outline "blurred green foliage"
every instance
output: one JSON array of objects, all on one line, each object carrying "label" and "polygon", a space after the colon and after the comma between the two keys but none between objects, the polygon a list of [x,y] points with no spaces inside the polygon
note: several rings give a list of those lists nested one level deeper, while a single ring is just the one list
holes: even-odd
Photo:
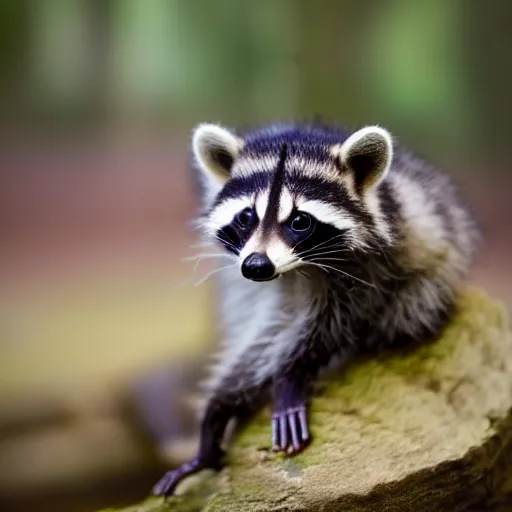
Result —
[{"label": "blurred green foliage", "polygon": [[[510,20],[510,10],[504,0],[476,3],[459,0],[433,0],[412,2],[408,0],[279,0],[4,0],[0,5],[0,53],[3,79],[0,91],[0,106],[6,118],[58,122],[73,119],[77,125],[89,121],[115,124],[162,123],[185,128],[202,118],[237,125],[317,116],[349,123],[379,122],[388,125],[408,143],[419,144],[426,152],[435,147],[446,153],[468,152],[480,155],[495,148],[505,125],[502,114],[512,103],[505,95],[512,73],[502,64],[511,58],[506,18]],[[485,95],[487,89],[497,93]]]}]

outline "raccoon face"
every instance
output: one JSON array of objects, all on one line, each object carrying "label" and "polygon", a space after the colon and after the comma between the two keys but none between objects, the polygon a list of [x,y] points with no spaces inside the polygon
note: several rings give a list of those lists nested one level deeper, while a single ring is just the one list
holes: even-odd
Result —
[{"label": "raccoon face", "polygon": [[242,276],[254,281],[268,281],[306,265],[312,265],[326,269],[341,266],[355,251],[364,250],[375,236],[379,236],[377,188],[387,174],[392,158],[392,141],[388,132],[378,127],[367,127],[339,140],[330,133],[297,127],[272,127],[266,130],[250,134],[243,138],[217,125],[203,124],[194,131],[192,147],[196,162],[206,180],[206,188],[210,203],[202,224],[207,234],[215,239],[229,252],[239,259]]}]

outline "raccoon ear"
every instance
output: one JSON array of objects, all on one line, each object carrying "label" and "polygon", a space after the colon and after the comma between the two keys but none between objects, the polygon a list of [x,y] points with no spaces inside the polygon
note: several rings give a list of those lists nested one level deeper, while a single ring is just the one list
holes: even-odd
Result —
[{"label": "raccoon ear", "polygon": [[390,167],[393,155],[393,144],[391,135],[388,131],[377,126],[369,126],[361,129],[351,135],[339,148],[338,154],[343,166],[349,169],[353,174],[356,188],[363,191],[376,186],[386,175]]},{"label": "raccoon ear", "polygon": [[192,147],[194,156],[201,170],[210,177],[223,184],[229,179],[232,167],[235,159],[243,146],[243,140],[224,128],[213,124],[200,124],[194,131],[192,139]]}]

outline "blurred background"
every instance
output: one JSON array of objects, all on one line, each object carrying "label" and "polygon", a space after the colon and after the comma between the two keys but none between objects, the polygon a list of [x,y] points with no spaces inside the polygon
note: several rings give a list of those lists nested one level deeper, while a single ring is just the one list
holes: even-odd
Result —
[{"label": "blurred background", "polygon": [[179,462],[194,451],[193,409],[200,399],[193,390],[206,356],[215,343],[212,284],[192,285],[209,271],[181,260],[198,252],[190,225],[197,203],[188,167],[189,136],[195,123],[206,120],[240,127],[280,120],[322,119],[357,125],[379,122],[427,158],[450,172],[463,188],[487,236],[472,279],[511,306],[512,292],[509,256],[512,250],[510,149],[512,106],[512,3],[504,1],[316,0],[1,0],[0,11],[0,511],[83,512],[143,499],[166,465]]}]

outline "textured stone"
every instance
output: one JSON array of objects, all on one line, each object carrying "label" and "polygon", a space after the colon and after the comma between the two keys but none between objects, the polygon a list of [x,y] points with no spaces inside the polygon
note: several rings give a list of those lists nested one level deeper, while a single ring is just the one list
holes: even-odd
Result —
[{"label": "textured stone", "polygon": [[265,410],[254,419],[231,447],[228,467],[218,476],[202,474],[177,487],[180,495],[163,504],[162,499],[152,499],[125,512],[159,512],[164,510],[217,512],[244,511],[317,511],[434,510],[439,511],[488,510],[512,489],[512,391],[512,338],[504,308],[477,290],[470,290],[461,295],[459,312],[437,341],[408,353],[383,355],[378,359],[355,362],[340,376],[324,382],[312,404],[311,424],[314,441],[303,453],[291,459],[268,452],[266,448],[270,442],[270,412]]}]

